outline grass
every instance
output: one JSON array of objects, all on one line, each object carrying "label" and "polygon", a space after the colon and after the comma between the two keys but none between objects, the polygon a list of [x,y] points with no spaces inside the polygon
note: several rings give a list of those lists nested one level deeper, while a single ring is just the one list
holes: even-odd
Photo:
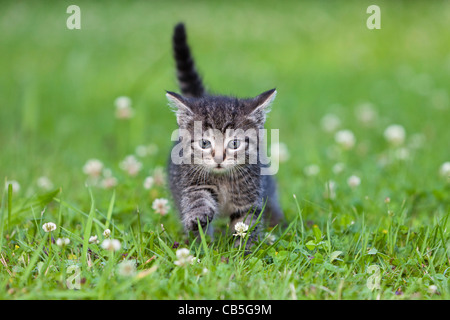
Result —
[{"label": "grass", "polygon": [[[366,7],[373,3],[355,2],[336,3],[285,1],[276,4],[264,1],[213,3],[202,2],[118,2],[99,3],[80,1],[82,30],[68,30],[65,25],[67,4],[4,2],[0,14],[0,105],[0,178],[21,184],[18,191],[6,184],[0,196],[0,299],[450,299],[450,260],[449,243],[450,183],[439,171],[443,163],[449,160],[449,83],[450,59],[447,48],[450,8],[448,2],[379,2],[382,14],[381,30],[366,29]],[[170,134],[177,125],[164,97],[164,90],[176,90],[170,43],[172,28],[179,21],[185,21],[193,51],[208,88],[214,92],[250,97],[277,86],[278,94],[266,127],[280,129],[280,139],[287,147],[289,158],[281,164],[277,177],[286,224],[267,231],[268,235],[247,256],[242,249],[234,247],[234,230],[227,230],[227,220],[218,220],[214,240],[205,235],[197,242],[185,235],[172,204],[167,216],[155,213],[151,206],[156,198],[171,198],[165,185],[155,184],[148,190],[143,187],[144,179],[165,167],[171,145]],[[118,181],[116,187],[87,186],[83,166],[92,158],[100,159]],[[339,129],[350,129],[356,137],[356,146],[346,151],[334,142],[334,133],[323,129],[322,118],[331,113],[341,119]],[[153,145],[153,154],[138,158],[143,167],[134,178],[120,168],[120,162],[140,145]],[[130,96],[135,114],[129,121],[114,118],[114,100],[120,96]],[[382,136],[390,124],[401,124],[406,132],[405,142],[395,147]],[[198,261],[185,267],[175,264],[177,248],[187,248]],[[107,227],[122,246],[116,253],[104,250],[101,246]],[[378,115],[369,123],[362,122],[357,110],[367,102]],[[136,270],[127,276],[123,260],[136,262]],[[346,182],[352,174],[361,178],[361,184],[352,188]],[[58,228],[49,234],[41,228],[45,222],[54,222]],[[53,183],[47,190],[37,180],[44,175]],[[334,180],[334,196],[327,196],[325,184]],[[56,239],[64,237],[71,240],[66,247],[56,246]],[[310,165],[317,165],[319,172],[311,175]],[[97,234],[99,243],[89,243],[89,238]],[[333,169],[337,163],[343,164],[341,171]]]}]

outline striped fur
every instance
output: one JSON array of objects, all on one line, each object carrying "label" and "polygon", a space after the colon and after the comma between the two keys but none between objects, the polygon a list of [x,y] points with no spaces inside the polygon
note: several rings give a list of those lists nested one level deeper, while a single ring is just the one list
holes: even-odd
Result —
[{"label": "striped fur", "polygon": [[202,82],[202,80],[195,68],[194,60],[191,55],[190,49],[187,43],[187,37],[184,25],[181,23],[175,26],[173,37],[173,48],[179,85],[184,96],[189,97],[201,97],[205,92]]},{"label": "striped fur", "polygon": [[[198,232],[198,223],[203,228],[208,227],[215,217],[220,214],[230,217],[230,230],[234,231],[234,227],[237,222],[242,221],[249,225],[253,224],[263,212],[265,220],[273,226],[279,223],[283,216],[277,197],[276,184],[273,176],[260,175],[262,166],[259,155],[257,163],[250,164],[247,152],[245,163],[232,165],[218,173],[211,165],[203,164],[175,164],[171,158],[169,162],[169,185],[177,208],[180,213],[182,222],[186,231]],[[276,92],[274,89],[265,92],[255,98],[241,99],[227,96],[209,95],[205,92],[200,78],[195,70],[194,63],[187,45],[184,26],[180,24],[175,27],[174,40],[174,50],[182,96],[168,91],[167,96],[172,107],[176,111],[179,128],[186,130],[194,135],[194,122],[200,120],[203,130],[214,129],[225,135],[227,129],[263,129],[266,116]],[[213,158],[215,149],[209,154],[203,153],[202,157],[215,165],[220,163]],[[257,238],[260,226],[260,223],[250,236],[252,241]],[[198,141],[192,141],[191,146],[192,150],[196,149]],[[227,162],[228,150],[224,154],[223,163]]]}]

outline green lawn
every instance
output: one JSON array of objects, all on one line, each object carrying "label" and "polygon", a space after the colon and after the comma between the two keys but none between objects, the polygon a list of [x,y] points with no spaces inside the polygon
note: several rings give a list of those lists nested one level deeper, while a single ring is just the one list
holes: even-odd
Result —
[{"label": "green lawn", "polygon": [[[368,1],[327,2],[323,1],[199,1],[75,2],[81,9],[81,31],[66,28],[68,2],[26,2],[4,1],[0,7],[0,179],[17,182],[20,188],[0,187],[0,299],[450,299],[450,245],[450,177],[444,163],[450,161],[450,51],[450,2],[377,1],[381,9],[381,30],[369,30],[366,26]],[[277,177],[286,224],[272,230],[266,239],[256,245],[250,256],[233,246],[234,238],[225,220],[219,220],[215,240],[205,237],[197,242],[185,236],[173,205],[166,215],[157,214],[151,205],[156,198],[171,198],[166,186],[157,182],[168,160],[171,133],[176,127],[175,117],[166,104],[165,90],[178,91],[171,51],[171,31],[178,21],[185,22],[198,67],[210,92],[248,97],[276,87],[278,94],[265,127],[279,130],[280,138],[290,156],[281,164]],[[114,102],[120,95],[130,97],[135,115],[130,119],[117,119]],[[107,170],[97,184],[82,170],[89,159],[99,159]],[[356,143],[349,148],[342,147],[334,140],[339,130],[352,130]],[[143,165],[137,175],[131,177],[120,164],[130,154]],[[119,240],[122,247],[115,252],[102,249],[104,229],[111,229],[111,238]],[[185,266],[178,264],[177,248],[188,248],[196,261]],[[386,129],[395,123],[405,130],[396,144],[386,138]],[[48,222],[56,223],[56,230],[46,234],[41,225]],[[104,178],[113,176],[117,185],[105,189]],[[157,181],[148,189],[143,184],[148,175]],[[57,238],[71,239],[67,246],[57,246]],[[96,234],[100,243],[87,243]]]}]

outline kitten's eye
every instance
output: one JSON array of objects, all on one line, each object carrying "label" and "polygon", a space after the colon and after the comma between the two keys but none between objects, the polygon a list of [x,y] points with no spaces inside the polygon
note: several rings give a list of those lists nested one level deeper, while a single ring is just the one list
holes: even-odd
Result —
[{"label": "kitten's eye", "polygon": [[203,149],[207,149],[211,147],[211,142],[209,140],[203,139],[204,140],[200,140],[199,143],[200,147]]},{"label": "kitten's eye", "polygon": [[239,148],[240,144],[240,141],[236,139],[232,140],[228,143],[228,148],[232,149],[236,149]]}]

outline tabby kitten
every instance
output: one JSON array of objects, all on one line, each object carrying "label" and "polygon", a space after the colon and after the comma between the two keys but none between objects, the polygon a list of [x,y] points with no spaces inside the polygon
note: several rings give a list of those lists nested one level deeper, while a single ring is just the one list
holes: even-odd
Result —
[{"label": "tabby kitten", "polygon": [[[258,130],[264,128],[266,114],[276,94],[276,89],[267,91],[254,98],[240,99],[228,96],[210,95],[206,93],[200,77],[196,70],[187,41],[184,25],[179,23],[174,29],[173,44],[178,79],[182,95],[171,92],[166,93],[170,105],[176,114],[179,131],[186,134],[180,134],[173,148],[169,165],[169,186],[186,232],[198,233],[198,225],[211,232],[211,223],[215,216],[222,214],[230,217],[230,230],[234,231],[235,223],[242,222],[252,227],[262,213],[272,226],[279,223],[283,216],[277,197],[275,179],[270,175],[262,175],[261,151],[258,143],[262,137]],[[249,243],[257,238],[260,223],[258,223],[251,234]],[[258,132],[253,138],[236,133],[240,130],[247,132]],[[189,161],[181,162],[174,159],[184,155]],[[256,155],[256,161],[250,161],[252,150]],[[180,151],[179,144],[187,147]],[[238,154],[242,155],[239,161]]]}]

